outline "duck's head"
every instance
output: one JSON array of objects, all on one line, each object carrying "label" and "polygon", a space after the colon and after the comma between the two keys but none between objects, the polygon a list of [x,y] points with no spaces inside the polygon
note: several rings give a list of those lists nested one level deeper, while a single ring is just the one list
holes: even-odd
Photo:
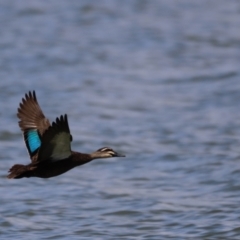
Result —
[{"label": "duck's head", "polygon": [[104,148],[101,148],[91,154],[91,155],[93,159],[102,158],[120,157],[125,157],[125,155],[121,154],[120,154],[116,152],[112,149],[107,147],[102,147]]}]

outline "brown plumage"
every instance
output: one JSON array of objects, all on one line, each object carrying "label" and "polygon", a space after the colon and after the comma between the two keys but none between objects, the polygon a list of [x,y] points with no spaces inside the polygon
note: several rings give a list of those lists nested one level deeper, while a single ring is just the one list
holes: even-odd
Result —
[{"label": "brown plumage", "polygon": [[86,163],[98,158],[123,157],[124,156],[107,147],[102,148],[90,154],[86,154],[72,151],[71,146],[72,137],[70,133],[67,116],[66,114],[59,117],[51,125],[48,119],[44,115],[38,103],[35,92],[35,91],[26,94],[19,106],[17,115],[20,120],[19,125],[23,133],[25,143],[31,160],[31,164],[25,165],[17,164],[10,168],[8,178],[38,177],[43,178],[50,178],[64,173],[75,167]]}]

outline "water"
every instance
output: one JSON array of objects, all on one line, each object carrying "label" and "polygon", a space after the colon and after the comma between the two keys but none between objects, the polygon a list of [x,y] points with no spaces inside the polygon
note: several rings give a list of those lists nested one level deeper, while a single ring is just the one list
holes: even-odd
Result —
[{"label": "water", "polygon": [[[0,99],[1,103],[0,146],[0,193],[0,239],[181,239],[239,239],[240,229],[239,225],[240,217],[239,203],[240,199],[240,113],[239,109],[240,95],[240,30],[240,1],[204,0],[198,2],[189,0],[137,1],[25,1],[1,1],[0,14]],[[34,89],[37,93],[37,97],[46,116],[51,120],[67,112],[73,139],[72,149],[84,152],[91,152],[103,146],[109,146],[126,155],[124,159],[99,160],[74,169],[63,175],[50,179],[32,179],[6,180],[7,170],[15,163],[29,164],[28,157],[17,122],[16,113],[19,102],[26,92]]]}]

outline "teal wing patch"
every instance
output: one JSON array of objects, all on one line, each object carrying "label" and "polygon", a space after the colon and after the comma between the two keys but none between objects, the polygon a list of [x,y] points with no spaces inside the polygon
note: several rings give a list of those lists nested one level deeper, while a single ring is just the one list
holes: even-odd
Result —
[{"label": "teal wing patch", "polygon": [[34,154],[36,151],[37,150],[38,150],[41,145],[40,135],[39,135],[38,131],[34,129],[29,129],[31,130],[26,131],[24,135],[24,137],[28,151],[29,151],[30,155]]}]

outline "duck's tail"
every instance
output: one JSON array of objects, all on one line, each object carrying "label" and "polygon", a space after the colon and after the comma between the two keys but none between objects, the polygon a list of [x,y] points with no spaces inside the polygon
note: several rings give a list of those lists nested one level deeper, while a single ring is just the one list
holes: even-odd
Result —
[{"label": "duck's tail", "polygon": [[17,179],[25,177],[30,177],[29,170],[28,166],[23,165],[19,164],[15,164],[17,165],[12,166],[9,171],[9,175],[7,177],[10,179],[15,178],[13,179]]}]

